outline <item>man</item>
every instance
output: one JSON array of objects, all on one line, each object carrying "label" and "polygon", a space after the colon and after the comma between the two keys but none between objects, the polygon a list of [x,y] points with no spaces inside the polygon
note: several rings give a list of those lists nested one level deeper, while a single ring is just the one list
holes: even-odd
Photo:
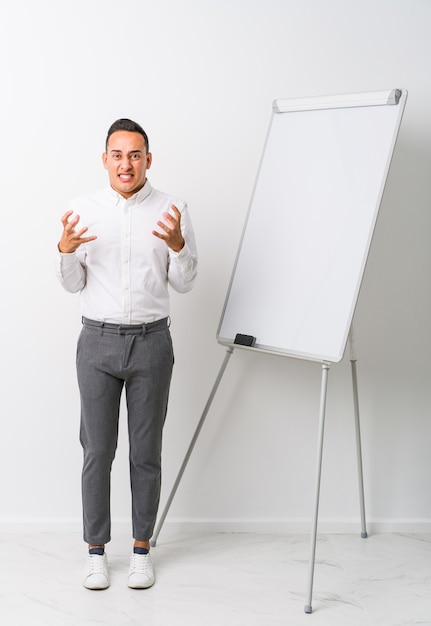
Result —
[{"label": "man", "polygon": [[146,588],[155,583],[149,543],[155,524],[160,495],[162,430],[166,414],[173,361],[173,353],[169,325],[169,285],[178,292],[188,292],[193,286],[197,272],[197,257],[194,235],[186,204],[152,188],[146,176],[152,161],[147,135],[140,125],[128,119],[119,119],[109,128],[102,160],[109,177],[109,186],[96,194],[76,199],[62,218],[63,230],[58,247],[57,275],[63,287],[71,293],[79,292],[83,323],[77,346],[77,373],[81,404],[80,438],[83,449],[82,491],[84,538],[89,548],[87,566],[83,582],[88,589],[104,589],[110,585],[105,544],[110,541],[110,475],[117,444],[120,397],[124,386],[127,403],[134,545],[127,584],[133,588]]}]

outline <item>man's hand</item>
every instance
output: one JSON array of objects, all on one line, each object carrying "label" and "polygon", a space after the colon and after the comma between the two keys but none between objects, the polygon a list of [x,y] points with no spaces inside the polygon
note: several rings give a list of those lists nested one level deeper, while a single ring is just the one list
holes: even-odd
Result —
[{"label": "man's hand", "polygon": [[61,219],[63,226],[63,232],[59,243],[58,248],[61,253],[73,253],[82,244],[95,240],[97,236],[83,237],[83,235],[87,232],[88,228],[84,227],[77,231],[75,229],[80,219],[79,215],[77,215],[69,221],[69,217],[73,214],[73,211],[67,211]]},{"label": "man's hand", "polygon": [[172,204],[171,207],[174,213],[174,216],[167,212],[163,213],[164,222],[158,220],[157,224],[164,232],[152,231],[152,234],[161,239],[164,240],[168,247],[177,253],[181,251],[185,244],[185,241],[182,235],[180,224],[181,224],[181,214],[177,207]]}]

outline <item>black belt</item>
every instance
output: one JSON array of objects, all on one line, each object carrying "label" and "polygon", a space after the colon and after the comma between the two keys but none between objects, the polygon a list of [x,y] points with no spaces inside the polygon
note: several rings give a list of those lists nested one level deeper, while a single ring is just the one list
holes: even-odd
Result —
[{"label": "black belt", "polygon": [[84,326],[97,328],[104,332],[123,335],[124,334],[144,334],[165,329],[169,326],[169,318],[167,317],[153,322],[140,324],[133,324],[133,325],[109,323],[100,321],[92,320],[82,316],[82,322]]}]

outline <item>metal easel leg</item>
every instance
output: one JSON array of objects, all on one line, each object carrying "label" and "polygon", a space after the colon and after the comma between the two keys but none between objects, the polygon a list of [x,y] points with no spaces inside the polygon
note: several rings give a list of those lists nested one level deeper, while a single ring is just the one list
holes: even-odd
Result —
[{"label": "metal easel leg", "polygon": [[319,429],[318,444],[318,456],[316,480],[314,510],[311,540],[309,565],[308,584],[306,602],[304,609],[305,613],[312,613],[312,596],[315,558],[317,531],[320,489],[322,461],[326,404],[327,386],[327,382],[330,364],[325,361],[322,365],[321,395],[320,402]]},{"label": "metal easel leg", "polygon": [[350,330],[349,339],[350,353],[353,393],[355,424],[357,458],[358,473],[359,491],[361,522],[361,538],[367,538],[365,512],[364,491],[362,457],[361,440],[359,410],[358,390],[357,377],[357,362],[354,339],[353,325]]},{"label": "metal easel leg", "polygon": [[178,487],[193,450],[217,390],[225,370],[230,357],[233,352],[233,348],[229,347],[227,351],[223,362],[216,380],[197,426],[193,437],[170,494],[151,541],[151,546],[156,546],[158,536],[162,527]]}]

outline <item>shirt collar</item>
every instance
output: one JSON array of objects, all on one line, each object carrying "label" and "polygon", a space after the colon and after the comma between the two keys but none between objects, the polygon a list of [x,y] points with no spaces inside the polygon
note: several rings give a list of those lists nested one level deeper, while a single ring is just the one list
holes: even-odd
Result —
[{"label": "shirt collar", "polygon": [[129,198],[127,200],[110,186],[109,185],[107,189],[108,193],[116,205],[127,201],[133,204],[139,203],[143,201],[152,191],[152,187],[148,179],[147,179],[143,187],[137,192]]}]

